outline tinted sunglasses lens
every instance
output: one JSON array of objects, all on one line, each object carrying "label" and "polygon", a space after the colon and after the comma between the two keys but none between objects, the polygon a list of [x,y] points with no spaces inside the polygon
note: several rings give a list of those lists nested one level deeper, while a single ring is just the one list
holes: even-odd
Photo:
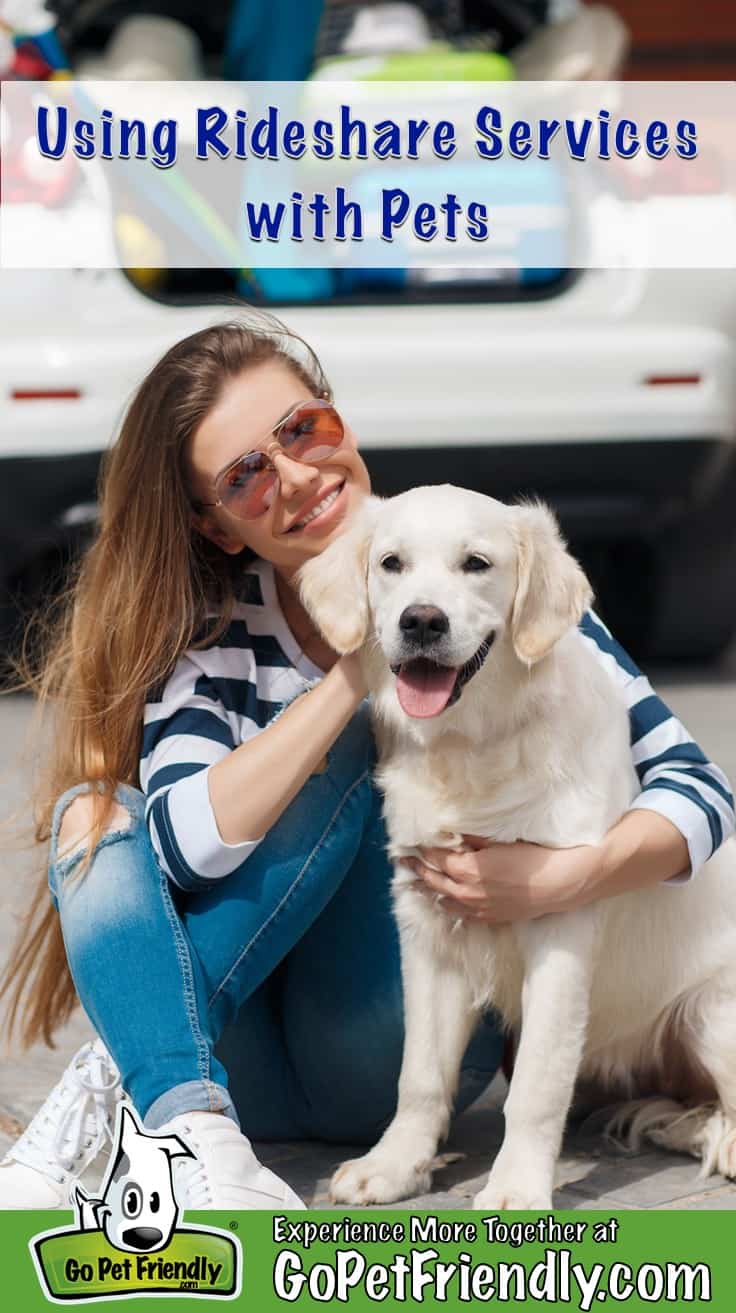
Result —
[{"label": "tinted sunglasses lens", "polygon": [[[299,407],[278,430],[278,441],[284,452],[294,460],[306,462],[325,460],[340,446],[344,438],[344,427],[341,419],[329,402],[316,401]],[[266,452],[253,452],[244,456],[222,475],[216,486],[217,497],[232,515],[242,519],[252,519],[264,514],[272,503],[277,482],[277,475]]]},{"label": "tinted sunglasses lens", "polygon": [[344,437],[344,428],[341,418],[329,403],[313,403],[299,407],[280,429],[278,435],[279,442],[286,454],[294,459],[308,462],[324,460],[341,445]]},{"label": "tinted sunglasses lens", "polygon": [[265,453],[253,452],[243,457],[223,475],[218,487],[218,495],[224,506],[231,514],[244,519],[255,518],[264,513],[270,504],[277,474],[269,466],[268,458]]}]

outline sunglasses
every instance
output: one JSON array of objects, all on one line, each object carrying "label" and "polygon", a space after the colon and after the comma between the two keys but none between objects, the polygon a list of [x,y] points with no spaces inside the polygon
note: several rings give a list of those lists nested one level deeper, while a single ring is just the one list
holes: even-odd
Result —
[{"label": "sunglasses", "polygon": [[196,503],[200,507],[221,507],[239,519],[248,520],[257,518],[266,512],[272,504],[278,488],[278,475],[273,463],[274,456],[280,454],[301,463],[318,464],[328,459],[341,445],[344,439],[344,424],[329,400],[320,398],[298,403],[270,433],[272,440],[265,450],[251,451],[237,458],[218,475],[214,485],[217,501]]}]

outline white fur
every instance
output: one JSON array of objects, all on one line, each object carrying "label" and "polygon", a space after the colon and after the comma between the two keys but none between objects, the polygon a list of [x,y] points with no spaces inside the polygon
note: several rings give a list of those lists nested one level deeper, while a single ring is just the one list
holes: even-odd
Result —
[{"label": "white fur", "polygon": [[[483,1208],[548,1208],[564,1124],[578,1074],[602,1081],[620,1094],[635,1094],[639,1078],[665,1078],[673,1044],[712,1085],[713,1103],[687,1115],[679,1103],[636,1106],[633,1131],[703,1158],[704,1169],[736,1174],[736,861],[728,844],[690,884],[625,894],[570,913],[500,928],[450,920],[440,904],[412,887],[413,875],[400,860],[421,845],[454,847],[464,832],[508,842],[520,839],[560,848],[599,843],[639,791],[630,753],[628,714],[619,691],[576,628],[591,596],[585,576],[566,551],[552,514],[542,506],[508,507],[475,493],[444,487],[416,489],[384,503],[370,498],[346,534],[301,571],[302,596],[329,641],[340,651],[360,649],[373,697],[391,855],[395,863],[394,897],[401,941],[406,1033],[397,1115],[374,1150],[339,1169],[332,1181],[332,1198],[343,1203],[385,1203],[428,1189],[436,1147],[448,1128],[462,1055],[480,1009],[493,1004],[521,1035],[505,1113],[506,1137],[476,1204]],[[398,619],[406,605],[439,606],[451,621],[439,661],[463,666],[494,631],[491,652],[456,704],[431,719],[411,719],[400,708],[391,667],[402,655]],[[486,573],[464,573],[461,563],[472,551],[494,563]],[[380,565],[388,553],[400,556],[402,572],[388,572]]]}]

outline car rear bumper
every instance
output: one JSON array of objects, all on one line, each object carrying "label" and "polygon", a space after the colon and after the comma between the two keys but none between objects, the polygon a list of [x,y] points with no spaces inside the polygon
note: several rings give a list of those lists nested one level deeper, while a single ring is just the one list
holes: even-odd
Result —
[{"label": "car rear bumper", "polygon": [[[367,448],[364,452],[376,493],[388,497],[419,483],[454,482],[506,501],[521,497],[538,497],[555,507],[567,534],[574,540],[636,539],[653,542],[717,496],[724,480],[736,476],[736,445],[718,438],[688,438],[673,440],[644,440],[629,444],[595,441],[555,443],[477,444],[458,443],[410,448],[404,446]],[[93,522],[100,452],[90,451],[67,456],[43,455],[3,460],[0,500],[0,574],[6,578],[48,546],[61,541]]]},{"label": "car rear bumper", "polygon": [[536,496],[554,506],[568,534],[589,541],[596,539],[634,538],[652,541],[714,496],[723,479],[736,470],[736,445],[717,438],[691,438],[621,442],[609,441],[569,441],[563,444],[545,443],[466,445],[404,449],[377,448],[365,452],[376,493],[389,496],[417,483],[455,482],[503,500]]}]

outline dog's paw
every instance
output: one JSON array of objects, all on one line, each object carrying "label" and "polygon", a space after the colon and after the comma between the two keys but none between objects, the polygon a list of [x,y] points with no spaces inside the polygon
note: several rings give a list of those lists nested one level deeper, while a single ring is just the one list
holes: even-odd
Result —
[{"label": "dog's paw", "polygon": [[701,1115],[701,1125],[691,1137],[690,1143],[683,1146],[686,1150],[701,1158],[702,1162],[700,1177],[705,1178],[712,1174],[718,1173],[732,1180],[736,1179],[736,1126],[731,1118],[727,1117],[720,1107],[714,1111],[708,1107],[693,1110]]},{"label": "dog's paw", "polygon": [[529,1192],[509,1190],[491,1191],[485,1189],[475,1196],[472,1206],[476,1210],[496,1212],[506,1210],[541,1211],[551,1211],[553,1207],[551,1196]]},{"label": "dog's paw", "polygon": [[499,1177],[494,1178],[493,1172],[486,1185],[474,1198],[473,1205],[475,1209],[487,1211],[513,1210],[548,1211],[552,1209],[551,1191],[543,1182],[526,1181],[522,1178]]},{"label": "dog's paw", "polygon": [[[736,1179],[736,1130],[732,1126],[730,1130],[719,1143],[715,1161],[720,1174],[731,1180]],[[706,1157],[704,1163],[704,1173],[709,1165]],[[710,1171],[714,1170],[711,1165]]]},{"label": "dog's paw", "polygon": [[370,1153],[361,1158],[348,1161],[341,1165],[332,1177],[329,1190],[331,1202],[349,1204],[377,1204],[394,1202],[409,1196],[426,1193],[430,1189],[431,1173],[429,1166],[422,1164],[412,1168],[379,1154]]}]

